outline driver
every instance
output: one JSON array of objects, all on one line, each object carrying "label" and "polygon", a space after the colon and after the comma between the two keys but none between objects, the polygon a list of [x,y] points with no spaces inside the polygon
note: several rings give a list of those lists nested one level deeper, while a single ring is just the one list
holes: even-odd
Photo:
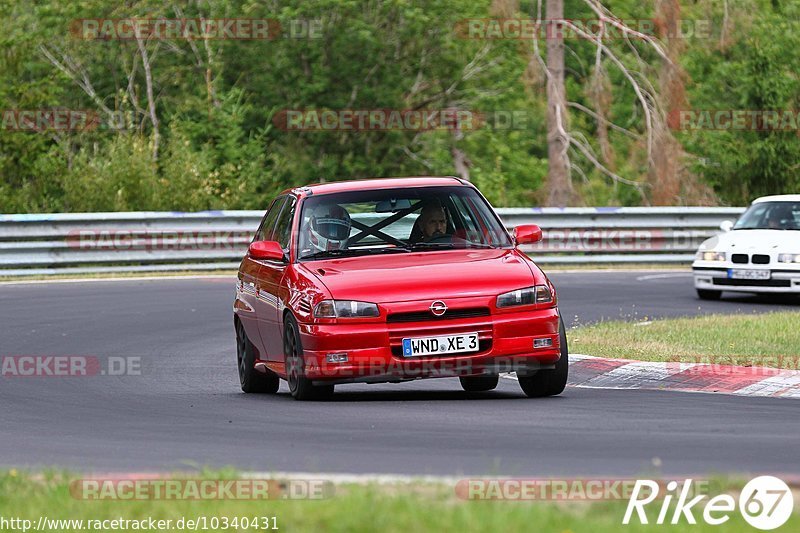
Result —
[{"label": "driver", "polygon": [[768,225],[769,229],[785,229],[787,220],[792,218],[791,209],[786,206],[779,205],[772,208],[768,216]]},{"label": "driver", "polygon": [[426,203],[423,207],[419,219],[419,226],[423,236],[422,241],[430,241],[447,235],[447,218],[445,208],[439,201]]},{"label": "driver", "polygon": [[346,248],[352,225],[351,218],[347,210],[337,204],[318,206],[313,212],[309,222],[309,233],[308,237],[310,246],[313,251],[321,251],[342,250]]}]

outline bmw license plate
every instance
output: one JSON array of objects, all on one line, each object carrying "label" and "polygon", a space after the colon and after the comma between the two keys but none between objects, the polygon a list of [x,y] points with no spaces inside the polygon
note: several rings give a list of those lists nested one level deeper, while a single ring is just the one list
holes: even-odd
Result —
[{"label": "bmw license plate", "polygon": [[728,278],[733,279],[760,280],[769,280],[771,272],[768,270],[734,269],[728,269]]},{"label": "bmw license plate", "polygon": [[403,352],[404,357],[410,357],[430,355],[441,355],[445,354],[477,352],[479,349],[479,340],[477,332],[459,335],[416,338],[405,338],[402,340]]}]

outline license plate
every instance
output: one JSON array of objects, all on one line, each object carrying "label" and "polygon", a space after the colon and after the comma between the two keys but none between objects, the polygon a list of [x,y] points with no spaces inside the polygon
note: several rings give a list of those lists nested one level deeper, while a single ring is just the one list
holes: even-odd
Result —
[{"label": "license plate", "polygon": [[458,335],[417,338],[405,338],[402,340],[403,352],[404,357],[412,357],[430,355],[437,355],[457,353],[467,353],[479,351],[479,341],[477,332]]},{"label": "license plate", "polygon": [[770,274],[771,274],[769,270],[759,270],[737,269],[729,269],[728,274],[728,278],[735,279],[764,280],[770,279]]}]

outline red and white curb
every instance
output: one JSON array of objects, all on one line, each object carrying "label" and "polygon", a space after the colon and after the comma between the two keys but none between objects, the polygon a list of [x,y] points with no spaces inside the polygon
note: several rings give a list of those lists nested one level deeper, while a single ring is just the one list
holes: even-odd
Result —
[{"label": "red and white curb", "polygon": [[733,395],[790,398],[800,398],[800,371],[761,367],[751,367],[697,363],[663,362],[651,362],[593,357],[588,355],[570,354],[570,368],[569,385],[588,388],[670,390],[690,392],[720,393]]}]

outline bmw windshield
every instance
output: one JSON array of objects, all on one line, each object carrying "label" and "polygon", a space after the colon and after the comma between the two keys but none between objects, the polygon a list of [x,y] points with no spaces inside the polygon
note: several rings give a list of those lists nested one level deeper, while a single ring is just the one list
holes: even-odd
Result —
[{"label": "bmw windshield", "polygon": [[782,201],[774,202],[762,202],[754,204],[744,213],[734,226],[733,230],[767,229],[784,230],[800,230],[800,202]]},{"label": "bmw windshield", "polygon": [[298,258],[302,260],[373,254],[472,248],[504,248],[512,245],[508,233],[482,196],[471,187],[458,186],[454,187],[423,187],[399,189],[380,189],[310,196],[303,203],[298,240]]}]

